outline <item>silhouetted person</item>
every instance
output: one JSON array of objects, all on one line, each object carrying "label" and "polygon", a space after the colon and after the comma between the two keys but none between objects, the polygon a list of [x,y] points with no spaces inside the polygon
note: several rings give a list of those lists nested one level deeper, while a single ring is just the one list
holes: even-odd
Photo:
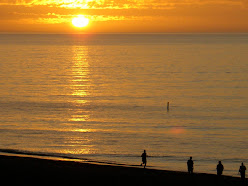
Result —
[{"label": "silhouetted person", "polygon": [[242,161],[242,163],[239,170],[241,177],[242,182],[246,181],[245,180],[245,176],[246,168],[243,163]]},{"label": "silhouetted person", "polygon": [[144,165],[144,169],[146,167],[147,161],[147,156],[146,151],[145,149],[142,155],[141,154],[142,160],[141,167],[142,165],[143,163]]},{"label": "silhouetted person", "polygon": [[222,175],[224,168],[224,167],[221,162],[222,161],[219,161],[219,165],[218,163],[216,170],[217,168],[217,175],[220,176]]},{"label": "silhouetted person", "polygon": [[190,158],[187,162],[188,170],[189,174],[193,174],[193,167],[194,163],[192,159],[192,157],[190,157]]}]

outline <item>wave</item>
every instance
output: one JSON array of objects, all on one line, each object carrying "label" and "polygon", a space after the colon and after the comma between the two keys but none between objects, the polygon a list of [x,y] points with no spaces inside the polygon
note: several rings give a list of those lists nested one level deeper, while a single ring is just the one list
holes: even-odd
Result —
[{"label": "wave", "polygon": [[[53,153],[36,152],[24,150],[10,149],[0,149],[0,153],[6,153],[15,154],[28,155],[45,156],[56,157],[76,159],[88,159],[86,158],[81,158],[75,157],[78,155],[71,154]],[[82,156],[89,157],[102,157],[100,156],[119,157],[136,158],[142,157],[140,155],[132,154],[82,154]],[[149,158],[176,158],[173,156],[149,156]]]},{"label": "wave", "polygon": [[[133,164],[120,163],[120,161],[116,162],[115,159],[120,159],[124,160],[121,162],[126,162],[130,160],[130,163],[133,162],[137,162],[131,160],[137,160],[141,158],[141,153],[140,155],[136,154],[79,154],[81,155],[75,154],[69,154],[55,153],[39,152],[35,152],[26,150],[8,149],[0,149],[0,154],[3,153],[18,155],[41,157],[46,158],[53,159],[72,160],[92,163],[111,164],[115,165],[132,166],[138,166]],[[171,156],[151,155],[153,156],[148,156],[149,159],[163,159],[170,160],[183,161],[184,159],[180,157]]]},{"label": "wave", "polygon": [[[111,160],[111,159],[120,158],[126,162],[125,160],[135,159],[139,159],[142,155],[132,154],[79,154],[81,155],[73,154],[52,153],[44,152],[37,152],[25,150],[9,149],[0,149],[0,153],[4,153],[17,155],[32,156],[58,159],[70,160],[75,161],[79,161],[93,163],[110,164],[117,165],[134,166],[138,166],[136,165],[126,164],[118,162],[112,161]],[[186,162],[188,157],[183,156],[163,155],[152,155],[147,157],[150,159],[156,159],[159,161],[169,161]],[[200,157],[202,158],[194,158],[194,161],[199,162],[206,163],[215,163],[219,161],[219,159],[215,158],[206,158]],[[232,158],[225,158],[221,160],[226,163],[237,163],[245,161],[245,163],[248,159]]]},{"label": "wave", "polygon": [[23,150],[9,149],[0,149],[0,153],[6,153],[19,155],[23,155],[38,156],[52,157],[59,158],[74,159],[79,159],[71,156],[69,156],[65,155],[56,153],[51,153],[35,152]]},{"label": "wave", "polygon": [[[23,150],[11,149],[0,149],[0,155],[4,153],[5,156],[5,154],[16,155],[23,155],[25,156],[37,158],[37,157],[42,158],[46,158],[56,160],[73,161],[88,163],[100,164],[104,164],[118,166],[139,166],[139,165],[120,163],[104,160],[106,161],[97,160],[93,160],[89,158],[77,157],[76,156],[76,155],[63,154],[57,153],[51,153],[35,152]],[[82,155],[84,156],[93,158],[96,157],[106,156],[106,155],[102,154],[93,154],[89,155]],[[129,157],[139,157],[141,156],[131,155],[118,155],[108,154],[107,156],[110,156],[120,157],[124,156]],[[154,166],[150,166],[148,167],[152,167]]]}]

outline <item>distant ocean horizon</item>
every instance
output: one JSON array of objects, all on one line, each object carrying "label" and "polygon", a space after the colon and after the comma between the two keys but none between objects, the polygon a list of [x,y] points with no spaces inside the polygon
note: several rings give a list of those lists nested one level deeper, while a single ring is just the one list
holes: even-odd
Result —
[{"label": "distant ocean horizon", "polygon": [[[223,33],[193,33],[125,34],[0,34],[0,152],[61,156],[86,159],[97,161],[140,166],[142,152],[146,149],[148,156],[148,167],[180,171],[187,171],[186,163],[191,155],[195,163],[195,172],[216,173],[216,164],[221,160],[225,168],[224,175],[238,176],[238,170],[241,162],[248,165],[248,55],[248,33]],[[169,101],[170,108],[166,109]]]}]

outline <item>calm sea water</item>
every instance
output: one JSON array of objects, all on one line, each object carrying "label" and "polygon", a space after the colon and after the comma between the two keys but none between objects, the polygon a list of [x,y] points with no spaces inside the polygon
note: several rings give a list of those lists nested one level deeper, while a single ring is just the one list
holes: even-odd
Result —
[{"label": "calm sea water", "polygon": [[[137,165],[141,163],[141,154],[145,148],[149,156],[148,163],[149,167],[164,169],[186,171],[186,162],[190,155],[194,158],[196,172],[215,173],[217,162],[221,159],[225,167],[224,174],[237,176],[238,169],[242,161],[248,164],[248,34],[129,34],[125,35],[117,34],[97,35],[0,35],[0,151],[6,151],[30,153],[40,153],[58,156],[62,155],[78,158],[84,158],[100,161]],[[170,110],[167,112],[167,102],[170,102]]]}]

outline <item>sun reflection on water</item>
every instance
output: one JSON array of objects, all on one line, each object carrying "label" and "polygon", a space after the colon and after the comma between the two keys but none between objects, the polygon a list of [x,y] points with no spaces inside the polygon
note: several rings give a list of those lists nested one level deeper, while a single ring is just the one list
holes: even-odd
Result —
[{"label": "sun reflection on water", "polygon": [[69,120],[72,121],[87,121],[89,119],[89,115],[85,114],[83,115],[72,115],[71,119]]},{"label": "sun reflection on water", "polygon": [[86,110],[84,110],[84,106],[90,103],[87,99],[87,95],[88,97],[89,95],[90,77],[88,57],[88,47],[86,46],[73,46],[72,50],[73,54],[73,65],[71,69],[72,73],[71,88],[71,94],[73,97],[73,101],[72,101],[75,106],[77,106],[77,110],[73,108],[71,116],[70,121],[79,122],[88,120],[90,116],[89,117],[89,112]]},{"label": "sun reflection on water", "polygon": [[70,67],[70,98],[71,106],[69,110],[69,115],[68,122],[65,129],[69,132],[65,137],[64,144],[67,147],[60,153],[71,154],[78,154],[78,155],[91,153],[93,149],[94,150],[91,144],[92,139],[88,133],[96,132],[94,131],[96,130],[88,128],[86,122],[90,120],[90,115],[89,106],[90,102],[87,98],[90,96],[89,87],[91,86],[89,66],[89,59],[88,50],[89,50],[87,46],[72,46],[71,51],[72,49],[72,64]]}]

